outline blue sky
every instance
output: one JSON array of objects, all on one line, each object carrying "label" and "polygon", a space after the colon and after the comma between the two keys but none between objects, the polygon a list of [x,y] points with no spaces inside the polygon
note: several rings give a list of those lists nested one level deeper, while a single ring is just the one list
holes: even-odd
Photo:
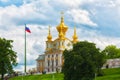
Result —
[{"label": "blue sky", "polygon": [[65,24],[70,27],[69,28],[69,29],[66,36],[71,39],[72,39],[74,25],[75,26],[77,27],[77,33],[80,41],[85,40],[87,40],[96,43],[97,47],[104,49],[106,45],[110,45],[112,44],[118,46],[116,47],[120,47],[120,21],[119,23],[120,17],[120,1],[118,0],[63,0],[65,1],[59,0],[0,0],[0,37],[5,37],[5,38],[14,40],[13,46],[14,50],[19,54],[17,54],[18,58],[17,57],[18,62],[18,66],[14,68],[17,70],[22,70],[23,72],[24,66],[24,58],[23,60],[24,52],[24,24],[26,23],[29,28],[30,28],[32,33],[31,34],[27,34],[27,47],[28,45],[27,49],[27,61],[28,69],[36,67],[36,63],[35,59],[39,56],[37,55],[44,54],[46,37],[48,33],[48,27],[50,24],[52,33],[54,40],[58,35],[56,30],[56,26],[59,24],[61,15],[60,12],[63,11],[64,13]]}]

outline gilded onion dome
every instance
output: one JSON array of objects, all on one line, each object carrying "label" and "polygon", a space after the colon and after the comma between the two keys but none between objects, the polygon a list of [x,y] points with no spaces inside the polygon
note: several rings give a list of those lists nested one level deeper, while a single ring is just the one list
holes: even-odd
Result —
[{"label": "gilded onion dome", "polygon": [[60,39],[64,39],[64,35],[60,30],[59,37]]},{"label": "gilded onion dome", "polygon": [[[59,35],[59,39],[62,34],[62,37],[65,37],[66,32],[68,29],[68,28],[64,23],[64,19],[63,15],[62,15],[60,24],[56,27],[58,32],[59,32],[59,33],[58,37]],[[62,12],[61,14],[63,14]]]},{"label": "gilded onion dome", "polygon": [[73,38],[73,43],[75,43],[79,40],[78,39],[76,32],[76,27],[74,27],[74,31]]},{"label": "gilded onion dome", "polygon": [[48,36],[47,37],[48,41],[52,41],[52,36],[50,31],[50,27],[49,25],[49,29]]}]

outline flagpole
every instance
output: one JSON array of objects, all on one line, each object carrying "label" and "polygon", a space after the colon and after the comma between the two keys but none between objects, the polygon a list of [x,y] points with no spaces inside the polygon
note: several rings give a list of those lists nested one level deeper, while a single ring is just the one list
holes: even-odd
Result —
[{"label": "flagpole", "polygon": [[[25,31],[25,48],[24,52],[25,50],[24,55],[24,68],[25,66],[24,70],[25,74],[26,74],[26,30],[23,31]],[[25,29],[26,29],[26,23],[25,25]]]}]

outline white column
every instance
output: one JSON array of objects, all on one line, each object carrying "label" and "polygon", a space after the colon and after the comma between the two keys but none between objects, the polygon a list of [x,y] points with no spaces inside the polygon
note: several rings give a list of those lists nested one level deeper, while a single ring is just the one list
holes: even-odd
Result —
[{"label": "white column", "polygon": [[55,57],[56,59],[56,54],[54,54],[54,73],[56,70],[56,60]]},{"label": "white column", "polygon": [[62,64],[62,54],[60,54],[60,67]]},{"label": "white column", "polygon": [[62,53],[60,53],[60,70],[61,72],[62,62]]},{"label": "white column", "polygon": [[49,55],[49,60],[50,58],[49,63],[49,72],[51,72],[51,55]]},{"label": "white column", "polygon": [[48,55],[45,55],[45,64],[44,62],[45,66],[45,71],[49,72],[48,71],[48,60],[47,62]]}]

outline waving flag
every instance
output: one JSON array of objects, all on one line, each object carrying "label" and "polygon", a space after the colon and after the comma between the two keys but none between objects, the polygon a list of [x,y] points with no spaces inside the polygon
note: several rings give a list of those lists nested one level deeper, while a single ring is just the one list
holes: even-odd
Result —
[{"label": "waving flag", "polygon": [[31,33],[30,29],[27,27],[25,27],[25,31],[29,33]]}]

